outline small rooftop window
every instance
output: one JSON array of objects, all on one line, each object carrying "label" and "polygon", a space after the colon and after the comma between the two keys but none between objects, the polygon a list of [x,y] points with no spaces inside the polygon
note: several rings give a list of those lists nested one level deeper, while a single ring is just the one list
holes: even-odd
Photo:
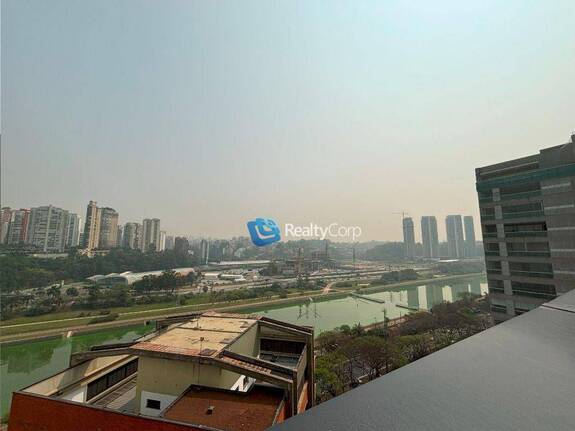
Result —
[{"label": "small rooftop window", "polygon": [[147,399],[146,402],[146,408],[154,409],[159,410],[161,409],[161,402],[158,400],[151,399]]}]

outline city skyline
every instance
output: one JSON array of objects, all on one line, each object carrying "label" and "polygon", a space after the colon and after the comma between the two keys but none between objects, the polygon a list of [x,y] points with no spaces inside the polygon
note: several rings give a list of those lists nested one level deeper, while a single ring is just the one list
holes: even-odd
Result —
[{"label": "city skyline", "polygon": [[0,345],[2,349],[0,400],[1,431],[103,431],[152,429],[156,431],[339,431],[484,430],[575,430],[575,342],[575,0],[415,0],[288,0],[166,0],[0,0]]},{"label": "city skyline", "polygon": [[[245,221],[261,215],[296,224],[337,222],[362,227],[362,240],[402,240],[395,212],[405,210],[412,216],[462,214],[478,217],[473,168],[530,154],[542,147],[560,144],[573,129],[574,61],[575,42],[571,35],[573,2],[534,3],[450,2],[445,5],[365,2],[360,5],[293,2],[271,5],[259,2],[217,4],[180,2],[134,4],[123,0],[112,5],[64,1],[56,3],[7,1],[2,3],[2,33],[11,43],[2,48],[2,204],[16,208],[50,204],[81,214],[86,199],[104,202],[122,213],[122,222],[159,216],[166,231],[216,237],[243,236]],[[438,225],[440,236],[445,237],[443,222]]]},{"label": "city skyline", "polygon": [[[106,249],[113,248],[112,244],[117,244],[117,247],[142,249],[143,245],[133,246],[134,239],[129,240],[127,245],[124,236],[124,228],[128,227],[137,229],[137,232],[128,234],[139,236],[144,224],[150,221],[160,222],[159,218],[149,219],[145,218],[140,221],[125,221],[119,218],[119,212],[109,207],[98,207],[96,201],[89,201],[87,208],[84,212],[85,218],[81,226],[77,225],[75,235],[83,236],[83,241],[79,245],[84,248],[93,249],[102,248]],[[408,217],[406,213],[402,213],[406,216],[402,220],[402,237],[398,240],[376,240],[372,239],[356,241],[360,243],[365,242],[405,242],[406,229],[405,220],[411,220],[409,231],[414,244],[421,244],[425,246],[424,230],[428,228],[423,227],[424,220],[433,218],[435,241],[446,244],[449,240],[446,228],[443,235],[438,234],[439,230],[435,215],[423,215],[417,218],[422,223],[420,229],[415,229],[412,217]],[[246,232],[235,235],[216,237],[201,234],[177,233],[158,228],[153,230],[158,237],[154,242],[159,241],[161,236],[164,242],[169,237],[177,237],[216,240],[225,240],[235,238],[250,238]],[[113,214],[117,237],[112,241],[108,240],[103,248],[100,244],[104,235],[100,230],[100,219],[104,219],[106,212]],[[466,222],[465,248],[468,248],[468,232],[473,232],[471,244],[477,242],[474,221],[474,216],[468,215],[457,215],[469,221],[469,230]],[[5,238],[0,243],[16,244],[19,242],[7,240],[11,227],[8,221],[2,229],[2,233]],[[30,208],[18,208],[7,205],[1,207],[2,211],[6,210],[12,214],[30,210]],[[85,234],[95,228],[94,238],[90,240],[90,235]],[[331,237],[330,242],[350,242],[347,240],[338,241]],[[407,253],[409,256],[414,255],[414,250]],[[76,217],[79,217],[71,211],[65,210]],[[51,203],[45,206],[58,207]],[[445,215],[446,220],[453,215]],[[314,241],[319,238],[309,238]],[[94,210],[94,217],[90,216]],[[296,240],[287,238],[284,240]],[[478,236],[481,238],[481,231]],[[107,232],[106,236],[111,233]],[[25,243],[27,241],[19,241]]]}]

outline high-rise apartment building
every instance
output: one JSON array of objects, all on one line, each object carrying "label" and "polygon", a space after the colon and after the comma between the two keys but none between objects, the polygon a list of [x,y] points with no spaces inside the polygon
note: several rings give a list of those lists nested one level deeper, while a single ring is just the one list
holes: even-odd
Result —
[{"label": "high-rise apartment building", "polygon": [[154,251],[159,251],[160,243],[161,230],[160,229],[160,220],[156,218],[152,219],[144,219],[142,225],[142,231],[140,248],[143,252]]},{"label": "high-rise apartment building", "polygon": [[174,236],[168,235],[167,235],[165,239],[165,249],[168,250],[172,250],[174,247]]},{"label": "high-rise apartment building", "polygon": [[90,201],[87,207],[86,216],[83,239],[83,247],[89,250],[95,249],[99,247],[100,231],[101,211],[96,202],[94,201]]},{"label": "high-rise apartment building", "polygon": [[31,208],[30,212],[27,237],[28,242],[44,252],[63,252],[65,248],[68,222],[68,211],[50,205],[33,208]]},{"label": "high-rise apartment building", "polygon": [[415,240],[414,225],[412,217],[406,217],[402,219],[403,229],[404,251],[405,258],[409,259],[413,259],[415,256]]},{"label": "high-rise apartment building", "polygon": [[103,249],[110,249],[118,246],[118,222],[119,214],[112,208],[104,207],[100,209],[100,228],[98,248]]},{"label": "high-rise apartment building", "polygon": [[28,226],[30,213],[30,209],[21,209],[12,211],[10,220],[6,239],[6,243],[12,245],[27,243]]},{"label": "high-rise apartment building", "polygon": [[129,222],[124,225],[123,234],[122,247],[129,249],[135,249],[140,248],[139,244],[139,240],[141,229],[141,225],[133,222]]},{"label": "high-rise apartment building", "polygon": [[422,245],[423,245],[423,256],[429,258],[435,258],[439,257],[439,245],[437,223],[435,216],[423,216],[421,219]]},{"label": "high-rise apartment building", "polygon": [[166,247],[166,232],[164,231],[160,231],[160,237],[159,246],[157,249],[157,251],[164,251]]},{"label": "high-rise apartment building", "polygon": [[118,230],[116,246],[117,247],[122,247],[123,243],[123,227],[120,225],[119,224],[117,228]]},{"label": "high-rise apartment building", "polygon": [[174,251],[179,254],[188,254],[189,248],[190,250],[190,245],[188,239],[184,237],[175,237],[174,244]]},{"label": "high-rise apartment building", "polygon": [[463,219],[464,224],[465,240],[465,257],[472,257],[476,256],[476,239],[475,232],[474,221],[472,216],[465,216]]},{"label": "high-rise apartment building", "polygon": [[66,242],[65,244],[67,248],[77,247],[79,244],[79,232],[81,220],[77,214],[71,213],[68,216],[66,231]]},{"label": "high-rise apartment building", "polygon": [[0,211],[0,243],[3,244],[6,242],[12,212],[10,207],[3,207]]},{"label": "high-rise apartment building", "polygon": [[448,215],[446,218],[446,228],[448,248],[448,257],[456,259],[465,257],[465,247],[462,218],[461,215]]},{"label": "high-rise apartment building", "polygon": [[569,143],[540,150],[537,154],[476,169],[476,186],[478,193],[488,281],[493,314],[497,320],[503,320],[531,309],[555,296],[575,288],[575,134]]},{"label": "high-rise apartment building", "polygon": [[204,239],[202,239],[200,243],[200,253],[201,263],[207,265],[209,261],[210,248],[210,244],[208,240]]}]

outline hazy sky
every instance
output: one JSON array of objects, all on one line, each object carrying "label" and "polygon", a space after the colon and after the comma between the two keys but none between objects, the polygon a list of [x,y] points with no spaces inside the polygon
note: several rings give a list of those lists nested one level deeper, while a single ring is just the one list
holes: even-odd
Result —
[{"label": "hazy sky", "polygon": [[121,223],[157,216],[168,233],[222,237],[245,234],[245,221],[256,216],[271,216],[281,223],[332,223],[362,226],[364,240],[392,240],[401,238],[400,210],[405,210],[416,219],[416,238],[420,239],[419,216],[436,214],[442,238],[446,213],[478,214],[473,168],[537,152],[541,148],[566,143],[575,125],[575,1],[512,0],[490,1],[330,1],[54,0],[2,0],[2,206],[23,207],[51,204],[78,212],[83,219],[90,198],[119,211]]}]

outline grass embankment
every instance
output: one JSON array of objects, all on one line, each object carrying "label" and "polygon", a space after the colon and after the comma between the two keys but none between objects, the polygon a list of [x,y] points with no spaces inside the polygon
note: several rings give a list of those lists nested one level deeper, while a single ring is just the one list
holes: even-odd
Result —
[{"label": "grass embankment", "polygon": [[[333,299],[346,296],[351,291],[357,289],[357,284],[365,283],[366,279],[353,281],[353,286],[326,293],[320,290],[303,291],[289,294],[287,298],[282,298],[278,296],[254,298],[236,301],[194,304],[180,306],[168,303],[141,304],[128,307],[119,307],[106,309],[111,313],[119,315],[115,321],[91,324],[92,320],[100,315],[100,310],[92,310],[90,315],[83,317],[77,317],[82,311],[71,311],[31,317],[20,317],[2,322],[0,329],[0,342],[27,339],[39,338],[58,334],[68,330],[77,331],[91,331],[111,327],[137,324],[148,320],[210,309],[222,311],[236,311],[277,305],[282,306],[298,303],[312,297],[321,296],[321,300]],[[440,282],[477,276],[482,274],[465,274],[407,281],[385,285],[372,285],[358,289],[362,293],[368,293],[403,287],[425,283]]]},{"label": "grass embankment", "polygon": [[5,321],[0,327],[0,341],[14,340],[18,339],[17,335],[24,335],[20,338],[28,338],[27,334],[34,338],[70,330],[76,331],[83,328],[91,330],[103,327],[128,325],[156,318],[163,318],[171,315],[182,314],[210,309],[226,311],[230,311],[255,305],[296,303],[312,296],[321,295],[322,291],[312,290],[289,294],[287,298],[281,298],[277,296],[254,298],[235,301],[195,304],[180,306],[174,304],[162,303],[140,305],[129,307],[120,307],[105,309],[111,313],[119,315],[114,321],[103,324],[95,323],[89,324],[98,318],[104,317],[108,314],[99,314],[100,310],[93,310],[90,315],[78,318],[80,311],[66,312],[40,316],[18,318]]},{"label": "grass embankment", "polygon": [[441,283],[454,280],[464,281],[466,279],[475,278],[483,275],[486,273],[471,273],[469,274],[463,274],[443,276],[425,279],[403,281],[398,283],[388,284],[372,283],[369,287],[360,287],[359,292],[364,293],[373,293],[386,290],[416,285],[425,284]]}]

